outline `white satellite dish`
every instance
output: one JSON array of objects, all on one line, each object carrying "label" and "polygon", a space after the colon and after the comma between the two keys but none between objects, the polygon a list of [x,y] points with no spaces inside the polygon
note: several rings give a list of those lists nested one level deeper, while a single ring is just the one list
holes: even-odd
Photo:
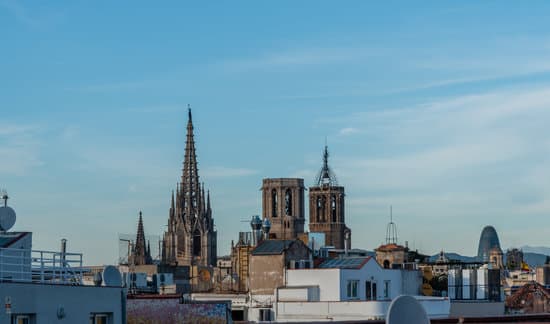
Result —
[{"label": "white satellite dish", "polygon": [[7,231],[12,228],[16,221],[16,214],[14,210],[10,207],[6,206],[2,206],[1,208],[0,206],[0,231]]},{"label": "white satellite dish", "polygon": [[388,309],[386,320],[386,324],[407,324],[411,323],[418,324],[429,324],[430,321],[423,306],[417,301],[414,297],[406,295],[401,295],[392,301]]},{"label": "white satellite dish", "polygon": [[121,275],[119,271],[115,266],[109,265],[105,267],[104,266],[102,277],[103,277],[103,281],[105,286],[118,287],[122,287],[122,280]]}]

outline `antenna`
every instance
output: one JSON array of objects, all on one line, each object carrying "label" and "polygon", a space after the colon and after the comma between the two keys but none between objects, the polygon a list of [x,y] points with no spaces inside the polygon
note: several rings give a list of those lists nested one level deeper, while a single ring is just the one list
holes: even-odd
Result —
[{"label": "antenna", "polygon": [[4,200],[4,206],[0,206],[0,230],[1,232],[5,232],[12,228],[16,221],[16,214],[14,210],[10,207],[7,206],[7,201],[9,198],[7,193],[5,189],[2,189],[0,193],[0,198]]},{"label": "antenna", "polygon": [[393,220],[392,206],[390,204],[390,223],[388,223],[386,231],[386,244],[397,244],[397,227]]},{"label": "antenna", "polygon": [[3,188],[0,192],[0,197],[3,201],[4,199],[4,207],[7,207],[7,201],[9,198],[9,197],[6,190],[4,189]]}]

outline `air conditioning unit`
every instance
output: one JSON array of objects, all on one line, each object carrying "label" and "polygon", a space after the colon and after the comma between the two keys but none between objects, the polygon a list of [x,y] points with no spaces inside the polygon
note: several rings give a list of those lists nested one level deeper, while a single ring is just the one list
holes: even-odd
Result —
[{"label": "air conditioning unit", "polygon": [[154,274],[154,279],[152,279],[156,282],[157,288],[160,288],[161,286],[172,285],[174,282],[172,273],[157,273],[159,274]]},{"label": "air conditioning unit", "polygon": [[147,274],[145,273],[137,273],[131,272],[126,275],[126,279],[127,279],[126,283],[128,288],[146,288],[147,286]]}]

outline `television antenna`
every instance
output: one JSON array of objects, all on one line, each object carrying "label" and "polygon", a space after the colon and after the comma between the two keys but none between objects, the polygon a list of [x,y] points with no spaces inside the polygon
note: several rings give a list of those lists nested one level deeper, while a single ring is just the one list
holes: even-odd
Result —
[{"label": "television antenna", "polygon": [[6,190],[2,189],[0,192],[0,198],[4,201],[4,205],[0,207],[0,231],[5,232],[11,229],[14,225],[16,221],[16,214],[14,210],[10,207],[7,206],[7,201],[9,198]]}]

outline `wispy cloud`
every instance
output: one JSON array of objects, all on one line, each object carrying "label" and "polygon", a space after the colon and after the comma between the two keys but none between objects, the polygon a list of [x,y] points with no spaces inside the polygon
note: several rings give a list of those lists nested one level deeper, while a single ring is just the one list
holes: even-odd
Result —
[{"label": "wispy cloud", "polygon": [[221,68],[231,71],[243,71],[257,69],[265,69],[287,67],[306,66],[330,64],[355,61],[381,54],[379,50],[364,48],[336,47],[332,48],[325,48],[319,47],[317,48],[295,48],[267,54],[254,56],[248,58],[230,59],[214,63],[212,67]]},{"label": "wispy cloud", "polygon": [[206,167],[203,169],[201,171],[203,177],[212,178],[221,178],[238,177],[242,177],[254,175],[259,173],[258,170],[243,168],[235,168],[219,166],[214,166],[212,167]]},{"label": "wispy cloud", "polygon": [[350,127],[346,127],[341,129],[339,129],[341,130],[337,133],[342,136],[346,136],[360,133],[361,132],[358,128]]},{"label": "wispy cloud", "polygon": [[9,175],[21,175],[26,174],[33,168],[43,164],[39,154],[39,149],[40,143],[38,135],[39,128],[35,126],[9,123],[5,122],[0,122],[0,156],[2,157],[0,161],[0,174]]}]

